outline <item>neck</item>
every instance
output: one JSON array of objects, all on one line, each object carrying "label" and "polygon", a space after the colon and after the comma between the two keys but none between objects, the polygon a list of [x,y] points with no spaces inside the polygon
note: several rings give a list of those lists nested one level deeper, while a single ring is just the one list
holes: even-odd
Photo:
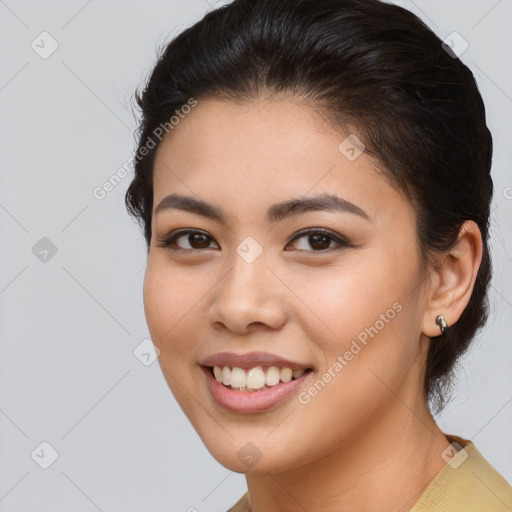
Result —
[{"label": "neck", "polygon": [[436,475],[446,465],[441,455],[449,442],[428,411],[424,400],[420,400],[411,407],[398,400],[393,409],[387,412],[385,418],[380,418],[378,424],[367,428],[340,445],[327,455],[306,465],[282,473],[253,473],[246,476],[252,512],[290,512],[320,510],[324,512],[361,512],[371,510],[395,510],[401,512],[409,511]]}]

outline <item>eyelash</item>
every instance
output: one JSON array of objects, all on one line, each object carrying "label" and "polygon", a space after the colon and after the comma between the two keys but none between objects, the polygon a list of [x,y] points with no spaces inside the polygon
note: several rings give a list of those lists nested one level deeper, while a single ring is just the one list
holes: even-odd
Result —
[{"label": "eyelash", "polygon": [[[343,248],[354,247],[347,240],[331,231],[320,228],[308,228],[295,233],[286,245],[294,242],[299,239],[309,235],[319,234],[327,237],[339,245],[339,247],[319,250],[307,250],[304,252],[319,253],[329,253]],[[197,249],[185,249],[176,246],[176,240],[186,235],[200,234],[209,238],[213,241],[214,239],[204,231],[192,229],[181,229],[170,233],[170,234],[157,240],[157,246],[178,252],[195,252],[207,250],[211,248]],[[299,249],[300,252],[305,250]]]}]

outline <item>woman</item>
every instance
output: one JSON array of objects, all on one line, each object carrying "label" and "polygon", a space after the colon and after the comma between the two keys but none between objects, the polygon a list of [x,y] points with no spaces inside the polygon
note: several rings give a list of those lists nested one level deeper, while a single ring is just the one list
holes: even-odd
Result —
[{"label": "woman", "polygon": [[126,195],[127,208],[142,223],[149,251],[144,286],[145,315],[168,386],[212,455],[225,467],[246,474],[248,490],[231,512],[425,510],[512,511],[512,489],[481,455],[471,441],[443,433],[432,417],[448,397],[451,369],[486,319],[486,292],[490,277],[488,241],[489,206],[494,188],[490,176],[492,140],[485,121],[485,108],[471,72],[417,17],[402,8],[373,0],[238,0],[208,14],[166,46],[139,100],[142,116],[135,176]]}]

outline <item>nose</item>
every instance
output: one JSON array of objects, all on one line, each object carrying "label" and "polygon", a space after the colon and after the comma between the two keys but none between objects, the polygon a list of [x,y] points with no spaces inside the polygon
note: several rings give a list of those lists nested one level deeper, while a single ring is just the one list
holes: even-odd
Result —
[{"label": "nose", "polygon": [[267,266],[266,258],[262,255],[255,262],[249,263],[235,254],[231,268],[218,284],[212,302],[208,311],[208,320],[215,329],[225,329],[239,335],[247,334],[255,329],[261,329],[276,330],[282,327],[286,321],[285,300],[284,286]]}]

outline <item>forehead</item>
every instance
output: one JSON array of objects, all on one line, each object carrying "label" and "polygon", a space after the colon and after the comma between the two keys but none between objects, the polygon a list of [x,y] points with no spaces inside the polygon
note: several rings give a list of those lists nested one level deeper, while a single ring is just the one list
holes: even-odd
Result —
[{"label": "forehead", "polygon": [[216,199],[217,203],[245,210],[252,207],[263,210],[268,204],[291,197],[302,197],[311,194],[337,193],[349,201],[356,202],[371,215],[388,202],[401,199],[376,167],[372,158],[358,147],[353,152],[347,152],[354,140],[326,123],[313,108],[297,100],[257,100],[240,103],[224,100],[209,99],[202,101],[173,128],[161,143],[156,155],[154,171],[154,206],[170,193],[184,193],[207,199]]}]

